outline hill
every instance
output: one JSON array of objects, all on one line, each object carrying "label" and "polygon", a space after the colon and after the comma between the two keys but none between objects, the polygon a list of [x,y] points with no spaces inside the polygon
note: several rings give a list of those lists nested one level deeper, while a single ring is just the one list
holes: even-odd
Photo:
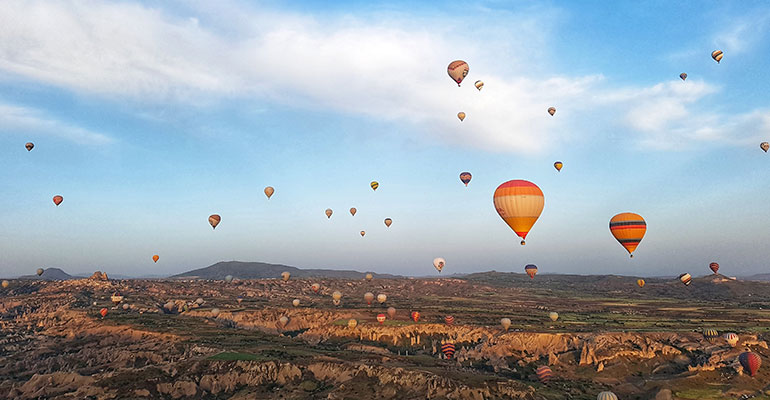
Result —
[{"label": "hill", "polygon": [[17,279],[24,280],[60,280],[81,279],[82,277],[78,276],[74,276],[67,273],[61,269],[57,268],[46,268],[41,276],[33,275],[27,275],[21,276]]},{"label": "hill", "polygon": [[757,281],[770,281],[770,273],[765,273],[763,274],[757,274],[746,277],[742,278],[746,280]]},{"label": "hill", "polygon": [[[240,279],[259,279],[280,278],[282,272],[287,271],[291,273],[292,278],[330,278],[353,279],[363,279],[367,273],[350,270],[308,269],[300,269],[295,267],[278,264],[273,264],[257,262],[250,262],[230,261],[228,262],[219,262],[210,266],[194,270],[171,276],[172,279],[224,279],[227,275],[231,275],[235,278]],[[372,273],[375,278],[400,278],[400,276],[385,274],[380,274]]]}]

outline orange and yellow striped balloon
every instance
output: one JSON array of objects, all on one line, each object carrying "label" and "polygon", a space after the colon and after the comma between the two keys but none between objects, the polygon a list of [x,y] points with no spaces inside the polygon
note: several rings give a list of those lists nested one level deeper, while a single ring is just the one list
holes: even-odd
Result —
[{"label": "orange and yellow striped balloon", "polygon": [[532,227],[539,217],[544,207],[544,196],[540,188],[533,183],[525,180],[510,180],[500,185],[496,190],[493,197],[495,207],[499,215],[518,236],[522,238],[521,244],[524,245],[526,237]]},{"label": "orange and yellow striped balloon", "polygon": [[640,215],[633,213],[628,212],[615,215],[610,221],[609,226],[612,234],[615,238],[629,253],[632,258],[633,253],[645,235],[646,229],[646,222]]}]

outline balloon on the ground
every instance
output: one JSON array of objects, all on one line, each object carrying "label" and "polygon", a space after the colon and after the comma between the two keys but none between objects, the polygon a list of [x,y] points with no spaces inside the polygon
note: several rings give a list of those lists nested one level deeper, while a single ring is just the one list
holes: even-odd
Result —
[{"label": "balloon on the ground", "polygon": [[526,237],[542,212],[544,205],[544,195],[538,186],[531,182],[524,180],[510,180],[498,186],[494,194],[493,199],[496,210],[505,223],[522,239],[521,244],[524,245]]}]

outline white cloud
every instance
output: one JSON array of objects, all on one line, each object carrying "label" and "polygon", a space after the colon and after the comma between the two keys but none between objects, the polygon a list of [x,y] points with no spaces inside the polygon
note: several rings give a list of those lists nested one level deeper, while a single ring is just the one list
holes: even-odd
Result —
[{"label": "white cloud", "polygon": [[[661,136],[675,141],[727,139],[698,122],[704,119],[689,108],[716,89],[704,83],[689,82],[685,85],[661,84],[646,88],[607,88],[603,76],[537,76],[545,66],[549,19],[557,18],[541,10],[531,15],[518,15],[496,20],[492,12],[480,28],[469,28],[466,17],[456,19],[416,17],[407,18],[395,13],[365,18],[349,16],[319,19],[304,15],[257,9],[234,1],[215,8],[206,2],[189,3],[187,14],[134,4],[76,0],[61,2],[7,0],[0,3],[0,71],[81,92],[153,103],[172,101],[200,105],[221,97],[245,97],[277,102],[297,107],[329,110],[409,123],[425,134],[451,144],[471,144],[487,150],[531,152],[547,148],[566,127],[578,125],[614,106],[628,129],[640,133],[643,143],[650,142],[661,148]],[[461,57],[470,63],[470,74],[462,88],[454,86],[445,71],[448,62]],[[479,94],[472,86],[477,78],[487,84]],[[557,118],[550,118],[545,110],[551,105],[557,107]],[[463,110],[468,116],[461,124],[454,115]],[[515,28],[503,21],[516,19]]]},{"label": "white cloud", "polygon": [[0,103],[0,132],[10,133],[39,134],[59,137],[79,144],[90,145],[102,145],[112,143],[113,139],[105,135],[87,130],[46,116],[44,112],[31,108],[15,106]]}]

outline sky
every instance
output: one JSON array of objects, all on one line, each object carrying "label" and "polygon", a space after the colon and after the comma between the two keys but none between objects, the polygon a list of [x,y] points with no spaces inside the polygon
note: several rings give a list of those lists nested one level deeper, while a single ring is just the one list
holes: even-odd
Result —
[{"label": "sky", "polygon": [[[541,273],[614,274],[641,276],[706,275],[710,261],[719,262],[726,276],[743,276],[768,272],[766,250],[770,235],[770,157],[758,145],[770,137],[770,5],[760,1],[645,2],[469,1],[450,6],[441,2],[316,2],[71,0],[59,2],[7,0],[0,2],[0,221],[0,276],[11,277],[54,266],[79,275],[99,270],[126,276],[169,275],[229,260],[272,262],[307,268],[350,269],[409,275],[434,275],[432,259],[443,256],[448,274],[493,270],[523,272],[524,264],[537,264]],[[546,207],[528,235],[526,247],[497,214],[491,198],[497,185],[512,179],[530,180],[544,191]],[[644,216],[649,230],[632,258],[610,234],[608,220],[626,210]],[[469,63],[469,74],[459,88],[446,73],[447,64],[459,58]],[[206,219],[215,212],[223,219],[214,231]],[[463,170],[474,174],[467,189],[458,178]],[[717,48],[725,53],[720,64],[710,58]],[[270,200],[262,192],[268,184],[276,189]],[[565,163],[560,173],[552,166],[556,159]],[[54,206],[52,196],[63,195],[63,204]],[[36,145],[30,153],[23,147],[28,140]],[[381,184],[375,192],[368,185],[373,179]],[[472,83],[483,80],[480,92]]]}]

